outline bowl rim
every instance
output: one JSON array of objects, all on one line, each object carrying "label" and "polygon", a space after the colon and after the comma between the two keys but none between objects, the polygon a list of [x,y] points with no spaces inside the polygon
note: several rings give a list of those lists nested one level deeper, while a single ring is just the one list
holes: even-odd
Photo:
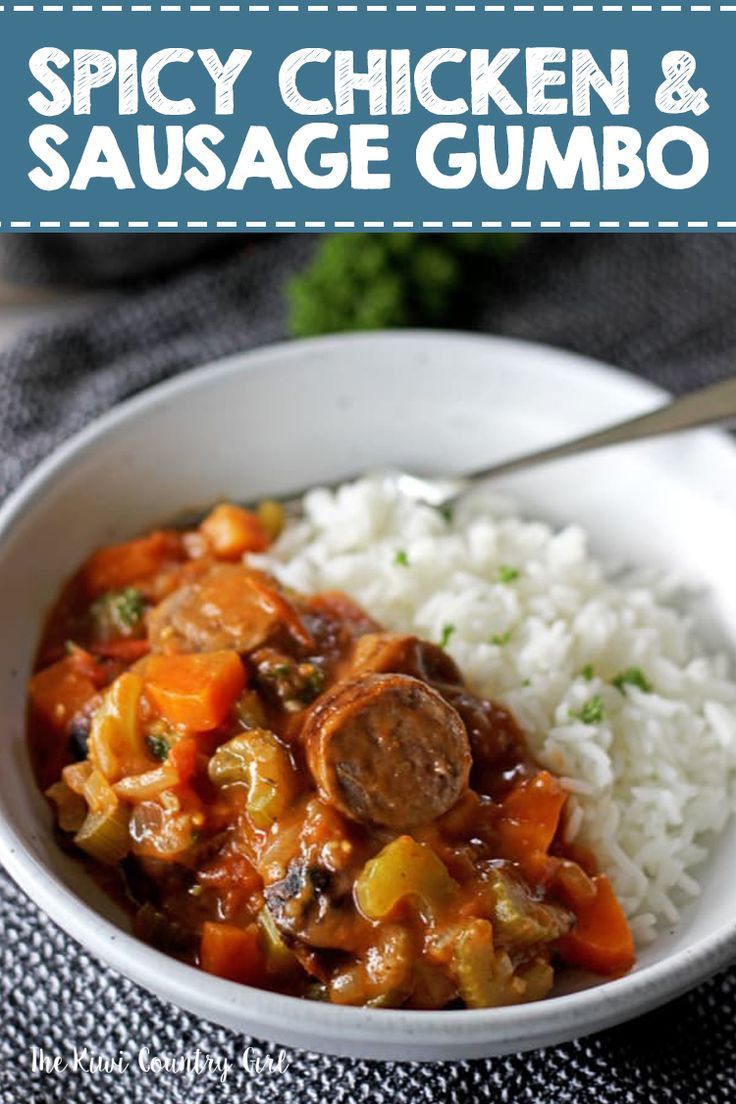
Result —
[{"label": "bowl rim", "polygon": [[[360,1008],[311,1003],[306,1017],[304,999],[246,986],[208,975],[137,940],[81,900],[33,854],[0,805],[0,860],[10,875],[41,909],[73,938],[109,966],[148,989],[218,1023],[240,1020],[267,1030],[271,1038],[312,1049],[316,1030],[321,1033],[325,1053],[358,1053],[370,1056],[429,1054],[435,1047],[457,1053],[529,1049],[590,1033],[642,1013],[678,995],[715,973],[736,955],[736,918],[697,942],[629,974],[574,992],[531,1004],[493,1009],[432,1011]],[[49,486],[102,438],[145,412],[210,383],[261,368],[270,362],[297,357],[306,346],[318,352],[368,342],[407,344],[424,341],[514,347],[518,352],[546,357],[547,369],[569,376],[593,370],[620,383],[622,378],[648,402],[669,397],[669,392],[632,374],[574,352],[523,339],[455,330],[372,331],[286,341],[249,349],[182,372],[115,405],[54,449],[13,490],[0,508],[0,544]],[[735,463],[736,446],[723,431],[701,430],[721,452],[724,462]]]}]

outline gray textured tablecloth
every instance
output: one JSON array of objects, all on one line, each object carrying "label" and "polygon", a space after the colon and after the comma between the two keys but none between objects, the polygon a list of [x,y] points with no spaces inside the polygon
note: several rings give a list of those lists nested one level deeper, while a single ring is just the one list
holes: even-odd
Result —
[{"label": "gray textured tablecloth", "polygon": [[[235,1062],[249,1041],[167,1005],[96,962],[41,914],[4,874],[0,874],[0,1104],[100,1104],[144,1101],[155,1104],[251,1101],[303,1104],[433,1104],[468,1101],[543,1104],[638,1104],[642,1102],[724,1104],[736,1101],[736,967],[683,998],[631,1024],[568,1045],[504,1059],[438,1065],[348,1061],[290,1051],[286,1072],[258,1078],[236,1069],[223,1086],[215,1075],[143,1074],[134,1061],[141,1045],[159,1054],[203,1052]],[[240,256],[217,262],[143,293],[129,294],[114,308],[29,335],[0,357],[0,493],[4,493],[55,444],[115,402],[191,365],[281,337],[284,333],[283,280],[314,248],[311,239],[283,238],[256,243]],[[622,236],[530,239],[522,254],[503,272],[489,271],[477,328],[541,340],[598,356],[680,391],[734,372],[736,341],[736,236]],[[73,1069],[45,1075],[31,1071],[32,1046],[69,1059],[74,1046],[113,1057],[125,1051],[133,1065],[123,1074],[85,1074]],[[261,1055],[278,1056],[279,1048],[253,1042]]]}]

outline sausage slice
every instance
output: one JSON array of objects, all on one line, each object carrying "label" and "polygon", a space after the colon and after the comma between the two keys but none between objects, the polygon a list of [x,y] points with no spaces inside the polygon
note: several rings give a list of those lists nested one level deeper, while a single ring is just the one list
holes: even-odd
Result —
[{"label": "sausage slice", "polygon": [[323,798],[355,821],[401,830],[432,821],[452,807],[467,787],[471,761],[467,732],[458,712],[427,684],[409,675],[367,673],[338,684],[319,700],[307,719],[303,733],[308,763]]},{"label": "sausage slice", "polygon": [[265,603],[261,595],[252,585],[253,573],[243,565],[229,564],[215,564],[198,580],[173,592],[148,614],[149,639],[154,652],[201,652],[229,649],[248,652],[264,643],[279,623],[277,613]]},{"label": "sausage slice", "polygon": [[456,664],[446,651],[437,645],[414,636],[387,632],[373,632],[364,634],[356,641],[352,651],[350,667],[352,672],[400,673],[413,676],[432,685],[463,685],[462,676]]}]

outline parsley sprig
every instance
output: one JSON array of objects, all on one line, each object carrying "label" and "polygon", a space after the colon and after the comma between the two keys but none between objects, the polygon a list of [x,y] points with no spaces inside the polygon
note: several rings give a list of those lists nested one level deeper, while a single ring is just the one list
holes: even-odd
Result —
[{"label": "parsley sprig", "polygon": [[98,624],[108,624],[122,631],[131,629],[138,625],[142,618],[145,611],[145,599],[143,593],[135,587],[129,587],[119,590],[110,590],[99,597],[93,604],[91,608],[92,616]]},{"label": "parsley sprig", "polygon": [[463,318],[469,318],[476,302],[486,301],[482,292],[512,260],[525,239],[519,234],[425,234],[403,233],[382,234],[358,233],[324,235],[307,267],[287,284],[290,331],[297,336],[332,332],[413,326],[462,325]]},{"label": "parsley sprig", "polygon": [[652,693],[653,686],[641,668],[635,667],[629,667],[623,671],[611,680],[613,686],[615,686],[621,693],[625,693],[625,687],[630,686],[636,687],[645,693]]},{"label": "parsley sprig", "polygon": [[604,720],[605,714],[605,709],[603,700],[600,695],[595,695],[589,699],[577,710],[571,709],[569,712],[570,718],[582,721],[585,725],[595,725],[600,723]]},{"label": "parsley sprig", "polygon": [[155,732],[151,732],[145,735],[146,746],[152,757],[160,761],[164,761],[168,758],[169,750],[169,742],[161,735]]}]

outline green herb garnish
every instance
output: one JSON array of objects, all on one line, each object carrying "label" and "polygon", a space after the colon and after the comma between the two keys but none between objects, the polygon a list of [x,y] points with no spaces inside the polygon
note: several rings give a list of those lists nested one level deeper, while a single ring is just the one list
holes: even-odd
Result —
[{"label": "green herb garnish", "polygon": [[325,682],[325,672],[320,668],[315,665],[312,670],[304,675],[305,681],[304,689],[301,696],[302,700],[311,701],[318,696],[324,688]]},{"label": "green herb garnish", "polygon": [[610,681],[623,694],[626,686],[634,686],[646,693],[652,692],[653,686],[641,669],[637,667],[630,667],[619,674]]},{"label": "green herb garnish", "polygon": [[454,515],[453,507],[449,505],[438,506],[438,511],[448,525],[452,523]]},{"label": "green herb garnish", "polygon": [[168,758],[169,750],[169,745],[167,740],[163,737],[155,733],[148,733],[145,737],[145,743],[152,757],[160,761],[164,761]]},{"label": "green herb garnish", "polygon": [[408,556],[405,550],[402,549],[397,551],[394,558],[394,563],[401,566],[406,567],[410,567]]},{"label": "green herb garnish", "polygon": [[520,573],[518,569],[508,565],[500,565],[498,571],[498,578],[501,583],[506,584],[510,584],[519,578]]},{"label": "green herb garnish", "polygon": [[604,704],[600,695],[595,695],[585,702],[579,710],[570,710],[570,717],[579,720],[588,725],[594,725],[602,722],[604,718],[605,712]]},{"label": "green herb garnish", "polygon": [[592,664],[587,664],[581,669],[580,673],[581,677],[586,681],[590,682],[594,677],[595,672]]},{"label": "green herb garnish", "polygon": [[475,303],[485,300],[485,293],[518,250],[525,238],[517,234],[425,234],[403,233],[380,234],[356,233],[323,235],[308,265],[287,284],[290,330],[295,336],[402,326],[436,326],[449,323],[457,327],[470,320]]},{"label": "green herb garnish", "polygon": [[456,626],[451,623],[447,623],[443,626],[439,646],[442,648],[446,648],[451,638],[456,630]]},{"label": "green herb garnish", "polygon": [[145,598],[141,591],[133,587],[128,587],[121,590],[112,590],[105,593],[92,604],[91,611],[94,621],[102,628],[112,628],[122,631],[131,629],[139,624],[145,611]]},{"label": "green herb garnish", "polygon": [[511,637],[511,630],[508,630],[501,634],[495,634],[491,636],[490,641],[491,644],[499,647],[508,643]]}]

